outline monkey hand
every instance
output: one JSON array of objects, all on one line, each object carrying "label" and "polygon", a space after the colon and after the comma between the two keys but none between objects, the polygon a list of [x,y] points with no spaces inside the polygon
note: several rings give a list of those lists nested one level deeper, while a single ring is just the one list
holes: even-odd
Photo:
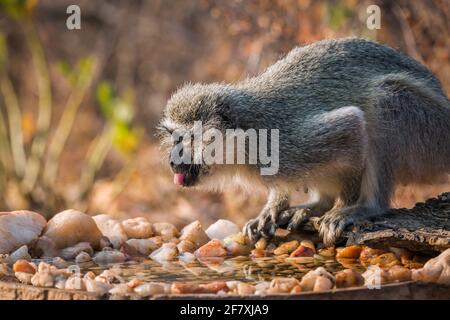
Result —
[{"label": "monkey hand", "polygon": [[248,236],[251,241],[255,242],[262,237],[267,238],[271,238],[275,233],[277,227],[276,223],[277,215],[279,214],[272,209],[264,209],[257,218],[252,219],[247,222],[243,229],[244,235]]}]

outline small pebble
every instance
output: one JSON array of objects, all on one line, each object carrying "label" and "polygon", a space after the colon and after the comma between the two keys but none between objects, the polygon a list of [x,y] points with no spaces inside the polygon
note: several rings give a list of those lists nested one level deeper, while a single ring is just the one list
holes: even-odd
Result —
[{"label": "small pebble", "polygon": [[346,269],[336,273],[335,277],[336,281],[336,287],[339,288],[345,288],[356,287],[364,285],[364,279],[359,272],[356,271],[352,269]]},{"label": "small pebble", "polygon": [[162,245],[162,241],[157,241],[157,240],[153,238],[148,238],[150,239],[129,239],[126,243],[132,247],[139,253],[143,255],[148,255],[152,252],[157,249]]},{"label": "small pebble", "polygon": [[342,248],[338,248],[337,251],[336,255],[336,259],[358,259],[363,249],[361,246],[353,245],[351,246],[350,246]]},{"label": "small pebble", "polygon": [[79,275],[73,275],[68,278],[65,283],[65,289],[68,290],[86,290],[85,282],[83,280]]},{"label": "small pebble", "polygon": [[313,289],[313,292],[319,292],[328,291],[332,289],[333,287],[333,283],[328,277],[322,276],[318,276],[315,281]]},{"label": "small pebble", "polygon": [[135,288],[134,287],[134,292],[138,294],[139,296],[143,297],[147,297],[152,296],[158,294],[163,294],[166,292],[165,285],[166,284],[152,282],[154,283],[147,283],[140,285]]},{"label": "small pebble", "polygon": [[203,229],[202,226],[199,221],[195,221],[185,226],[181,231],[179,239],[182,241],[184,240],[194,244],[195,249],[194,250],[203,245],[207,243],[210,239]]},{"label": "small pebble", "polygon": [[89,254],[85,252],[82,252],[76,256],[75,261],[76,264],[79,264],[88,262],[92,260],[90,255]]},{"label": "small pebble", "polygon": [[138,218],[124,220],[121,224],[128,238],[143,239],[149,238],[153,235],[153,231],[151,223],[145,218],[143,217],[136,217]]},{"label": "small pebble", "polygon": [[158,249],[151,253],[149,257],[154,260],[161,263],[161,262],[170,261],[174,260],[178,254],[177,246],[173,243],[165,243]]},{"label": "small pebble", "polygon": [[240,233],[240,228],[234,223],[228,220],[222,219],[220,219],[214,223],[207,228],[205,232],[207,232],[206,233],[210,239],[214,239],[223,240],[229,236]]},{"label": "small pebble", "polygon": [[89,255],[93,255],[94,251],[91,246],[88,242],[82,242],[70,247],[68,247],[62,250],[60,255],[63,259],[68,260],[74,260],[81,252],[85,252],[89,254]]},{"label": "small pebble", "polygon": [[274,251],[275,256],[276,255],[289,254],[295,250],[299,246],[299,242],[296,240],[291,240],[293,241],[286,242],[277,247]]},{"label": "small pebble", "polygon": [[17,261],[16,261],[13,266],[13,271],[16,273],[27,273],[32,274],[32,275],[36,273],[36,269],[29,261],[22,259]]},{"label": "small pebble", "polygon": [[265,250],[267,246],[267,239],[265,238],[260,238],[255,244],[255,249],[260,250]]},{"label": "small pebble", "polygon": [[20,282],[28,285],[32,283],[31,280],[33,278],[33,274],[32,273],[24,272],[15,272],[15,276]]},{"label": "small pebble", "polygon": [[194,255],[198,258],[217,257],[225,257],[227,254],[227,252],[220,241],[216,239],[210,241],[195,251]]},{"label": "small pebble", "polygon": [[92,259],[95,263],[100,264],[120,263],[125,261],[126,259],[125,255],[121,252],[116,250],[104,250],[95,254],[93,258]]},{"label": "small pebble", "polygon": [[155,235],[160,236],[165,240],[169,240],[178,236],[178,230],[173,224],[162,222],[159,223],[154,223],[152,227],[153,231]]}]

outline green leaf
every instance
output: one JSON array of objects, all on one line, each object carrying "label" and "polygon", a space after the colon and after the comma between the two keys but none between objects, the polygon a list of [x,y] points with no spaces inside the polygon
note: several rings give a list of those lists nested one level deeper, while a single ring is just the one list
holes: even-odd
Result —
[{"label": "green leaf", "polygon": [[8,59],[8,50],[6,38],[4,34],[0,32],[0,69],[6,68],[4,67],[6,66]]},{"label": "green leaf", "polygon": [[110,83],[106,81],[104,81],[99,84],[97,88],[96,93],[97,100],[100,106],[100,109],[104,117],[108,120],[112,120],[114,115],[114,108],[113,104],[114,96],[113,89]]},{"label": "green leaf", "polygon": [[10,16],[16,19],[20,18],[27,15],[31,15],[33,12],[37,4],[37,0],[0,0],[0,8],[4,11]]}]

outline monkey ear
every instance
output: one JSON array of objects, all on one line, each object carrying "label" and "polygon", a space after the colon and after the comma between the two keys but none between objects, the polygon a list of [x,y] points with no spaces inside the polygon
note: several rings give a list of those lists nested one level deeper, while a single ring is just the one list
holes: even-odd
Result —
[{"label": "monkey ear", "polygon": [[238,127],[238,120],[236,115],[228,103],[224,101],[221,101],[217,106],[217,112],[222,121],[227,128],[231,128],[234,129]]}]

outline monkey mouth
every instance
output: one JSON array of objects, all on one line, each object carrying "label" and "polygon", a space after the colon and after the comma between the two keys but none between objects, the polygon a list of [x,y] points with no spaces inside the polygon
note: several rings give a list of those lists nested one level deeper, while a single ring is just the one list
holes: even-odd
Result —
[{"label": "monkey mouth", "polygon": [[200,167],[196,165],[192,165],[194,166],[189,166],[186,171],[176,170],[174,170],[174,174],[173,179],[175,185],[184,186],[184,187],[188,187],[192,186],[196,184],[198,180],[200,170]]}]

